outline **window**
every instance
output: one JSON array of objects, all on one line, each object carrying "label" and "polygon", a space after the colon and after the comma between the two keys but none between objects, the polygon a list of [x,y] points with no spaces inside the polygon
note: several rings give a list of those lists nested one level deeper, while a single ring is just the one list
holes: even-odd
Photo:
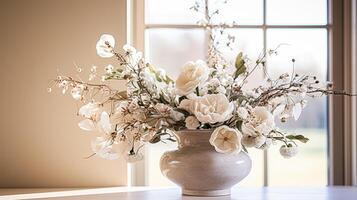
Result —
[{"label": "window", "polygon": [[[280,44],[287,44],[281,46],[278,56],[268,60],[267,68],[271,76],[291,69],[291,59],[296,58],[295,70],[299,73],[314,73],[322,80],[326,80],[328,72],[328,4],[327,0],[229,0],[227,5],[222,5],[221,13],[216,24],[234,20],[238,24],[229,30],[237,38],[237,45],[232,54],[227,52],[228,58],[233,59],[237,51],[243,51],[254,60],[262,50],[274,48]],[[298,122],[282,124],[282,129],[295,133],[304,133],[311,139],[309,143],[301,145],[300,151],[297,157],[288,160],[281,158],[278,151],[279,144],[265,152],[259,150],[249,149],[249,153],[253,161],[252,173],[239,185],[252,185],[256,186],[265,185],[279,186],[292,185],[315,185],[319,186],[327,184],[327,157],[327,140],[328,136],[327,127],[327,102],[325,97],[308,101],[308,106],[303,112]],[[146,57],[155,65],[165,68],[172,77],[177,77],[181,66],[189,60],[205,59],[207,46],[206,31],[195,23],[203,17],[188,9],[193,5],[194,0],[145,0],[144,36]],[[169,181],[161,175],[159,168],[159,160],[162,153],[170,149],[176,148],[175,144],[167,145],[151,145],[146,150],[146,184],[155,186],[172,185]],[[215,0],[209,0],[210,4],[214,5]]]}]

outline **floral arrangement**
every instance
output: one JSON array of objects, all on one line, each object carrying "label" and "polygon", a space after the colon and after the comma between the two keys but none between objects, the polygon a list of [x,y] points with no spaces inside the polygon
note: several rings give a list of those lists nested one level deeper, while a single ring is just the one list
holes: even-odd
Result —
[{"label": "floral arrangement", "polygon": [[[219,44],[230,47],[235,38],[224,32],[224,24],[219,27],[210,26],[212,18],[219,11],[209,12],[206,5],[206,17],[198,23],[207,29],[216,31],[210,31],[210,44],[207,61],[200,60],[187,62],[176,80],[169,77],[163,69],[153,66],[144,59],[142,53],[129,45],[125,45],[121,53],[115,50],[115,40],[113,36],[106,34],[102,35],[96,45],[97,54],[101,57],[108,58],[114,57],[119,62],[115,65],[109,65],[105,67],[103,73],[99,73],[97,67],[93,66],[90,70],[88,82],[68,76],[59,75],[55,80],[55,84],[62,89],[63,94],[68,91],[74,99],[84,104],[78,111],[78,115],[83,119],[78,124],[80,128],[86,131],[95,131],[101,134],[93,140],[91,145],[94,154],[107,159],[115,159],[122,155],[129,163],[142,159],[141,149],[145,144],[171,141],[176,142],[175,132],[186,129],[193,130],[209,129],[213,131],[209,141],[219,153],[238,153],[249,148],[268,149],[272,144],[281,143],[280,154],[287,159],[298,153],[298,142],[306,143],[309,139],[302,135],[286,134],[276,126],[275,121],[285,122],[291,118],[297,120],[307,104],[306,97],[315,97],[331,94],[338,94],[345,95],[346,93],[333,90],[332,83],[321,83],[315,76],[292,73],[284,73],[275,79],[270,78],[265,70],[266,57],[277,54],[277,49],[264,51],[256,60],[251,60],[242,52],[238,53],[234,63],[230,63],[225,60],[218,49]],[[266,75],[265,83],[255,89],[248,89],[246,86],[252,73],[259,68],[263,69]],[[126,90],[118,90],[111,87],[114,80],[126,85]],[[199,13],[202,6],[197,3],[191,8]],[[292,59],[293,68],[296,61]],[[76,67],[80,73],[82,68]],[[221,36],[229,39],[224,41]]]}]

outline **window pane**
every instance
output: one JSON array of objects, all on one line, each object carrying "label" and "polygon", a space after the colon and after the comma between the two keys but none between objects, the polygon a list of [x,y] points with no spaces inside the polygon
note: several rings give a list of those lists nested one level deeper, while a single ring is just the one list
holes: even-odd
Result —
[{"label": "window pane", "polygon": [[[285,186],[289,185],[296,186],[305,186],[309,185],[320,186],[327,184],[327,119],[326,98],[318,98],[314,99],[308,99],[308,104],[302,113],[298,121],[290,121],[284,124],[279,123],[281,129],[290,133],[303,134],[310,138],[310,141],[306,144],[299,143],[300,146],[298,155],[290,159],[284,159],[279,154],[279,150],[280,146],[277,145],[269,149],[268,164],[269,185],[276,186]],[[321,81],[326,81],[327,73],[327,31],[324,29],[296,29],[292,30],[274,29],[269,29],[267,33],[268,48],[274,48],[280,44],[285,43],[290,44],[281,46],[278,51],[278,56],[274,56],[268,60],[268,70],[270,75],[276,77],[281,73],[286,71],[292,72],[291,58],[296,58],[295,72],[299,74],[303,74],[316,75]]]},{"label": "window pane", "polygon": [[230,0],[225,4],[219,3],[219,1],[217,5],[217,1],[211,0],[210,3],[210,8],[214,9],[215,8],[219,8],[221,13],[213,18],[213,22],[218,24],[221,23],[230,23],[234,21],[240,25],[261,25],[263,22],[263,0]]},{"label": "window pane", "polygon": [[327,24],[327,0],[267,0],[267,24],[272,25],[322,25]]},{"label": "window pane", "polygon": [[201,19],[202,19],[203,15],[193,11],[193,10],[188,9],[194,5],[195,0],[186,0],[182,1],[176,0],[146,0],[146,11],[145,9],[146,15],[146,24],[194,24]]},{"label": "window pane", "polygon": [[146,52],[151,63],[156,66],[164,68],[171,77],[176,78],[178,75],[182,66],[189,61],[194,61],[198,59],[204,60],[206,55],[207,47],[205,33],[204,29],[163,29],[151,29],[147,30],[147,50]]},{"label": "window pane", "polygon": [[[255,61],[263,50],[264,45],[263,38],[263,29],[243,29],[227,29],[227,31],[230,35],[235,36],[236,41],[235,45],[232,50],[228,48],[220,49],[226,59],[232,63],[232,67],[234,67],[235,58],[239,52],[243,52],[254,64]],[[257,69],[249,79],[248,77],[248,84],[245,86],[248,88],[252,88],[257,87],[261,84],[261,80],[264,78],[262,69]]]}]

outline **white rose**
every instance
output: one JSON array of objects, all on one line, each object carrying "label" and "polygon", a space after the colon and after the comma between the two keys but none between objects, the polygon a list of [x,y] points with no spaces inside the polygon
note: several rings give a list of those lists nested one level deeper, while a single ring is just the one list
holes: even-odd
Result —
[{"label": "white rose", "polygon": [[[115,40],[113,36],[108,34],[102,34],[96,45],[97,54],[101,57],[106,58],[111,57],[115,54],[112,53],[112,49],[115,45]],[[108,43],[111,47],[111,48],[108,48],[108,44],[107,46]]]},{"label": "white rose", "polygon": [[273,116],[267,109],[268,108],[258,106],[258,107],[253,108],[249,117],[247,121],[242,124],[242,130],[244,134],[252,136],[266,135],[272,131],[275,127],[274,117]]},{"label": "white rose", "polygon": [[239,107],[237,110],[237,112],[238,116],[242,119],[247,119],[248,115],[248,113],[247,109],[243,107]]},{"label": "white rose", "polygon": [[196,117],[192,116],[188,116],[190,117],[187,117],[185,121],[186,125],[186,128],[192,130],[193,130],[197,129],[200,125],[200,124]]},{"label": "white rose", "polygon": [[298,148],[295,146],[288,146],[284,145],[282,146],[281,146],[280,150],[280,154],[285,158],[290,158],[294,156],[298,153]]},{"label": "white rose", "polygon": [[204,96],[191,99],[186,99],[180,102],[179,108],[182,108],[195,115],[198,120],[203,123],[212,123],[223,122],[229,119],[232,115],[234,108],[234,104],[231,102],[229,102],[226,96],[222,94],[208,94]]},{"label": "white rose", "polygon": [[229,153],[227,154],[235,153],[239,153],[242,149],[241,138],[242,140],[242,134],[237,130],[224,125],[219,127],[214,130],[209,140],[210,144],[214,146],[216,151],[220,153]]},{"label": "white rose", "polygon": [[189,62],[185,64],[180,75],[179,76],[176,81],[176,93],[179,95],[184,96],[189,94],[195,91],[196,87],[200,86],[201,85],[208,79],[209,75],[209,69],[204,61],[200,60],[199,60],[195,62]]}]

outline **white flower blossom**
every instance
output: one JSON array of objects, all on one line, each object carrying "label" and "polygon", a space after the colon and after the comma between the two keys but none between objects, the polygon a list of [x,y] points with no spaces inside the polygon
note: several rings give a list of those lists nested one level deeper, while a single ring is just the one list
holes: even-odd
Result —
[{"label": "white flower blossom", "polygon": [[136,49],[132,46],[128,44],[126,44],[123,46],[123,50],[128,53],[131,54],[136,54]]},{"label": "white flower blossom", "polygon": [[219,127],[214,130],[211,136],[209,141],[212,146],[214,146],[216,151],[220,153],[228,153],[226,154],[238,153],[242,150],[242,146],[241,142],[242,136],[241,132],[237,130],[224,125]]},{"label": "white flower blossom", "polygon": [[72,87],[71,93],[72,97],[76,100],[80,100],[82,98],[82,94],[85,88],[85,86],[81,84],[76,85],[73,89]]},{"label": "white flower blossom", "polygon": [[209,70],[205,62],[201,60],[199,60],[195,62],[189,62],[185,64],[179,76],[176,81],[176,91],[178,95],[184,96],[189,94],[195,91],[196,87],[200,86],[201,85],[208,79],[209,75]]},{"label": "white flower blossom", "polygon": [[112,74],[114,70],[114,69],[113,65],[110,64],[105,67],[105,72],[108,74]]},{"label": "white flower blossom", "polygon": [[275,127],[275,124],[273,115],[268,111],[266,107],[261,107],[259,106],[252,109],[251,114],[248,118],[248,120],[244,121],[242,125],[242,132],[247,135],[253,136],[266,135],[272,131]]},{"label": "white flower blossom", "polygon": [[193,130],[197,129],[200,125],[200,123],[197,119],[196,117],[192,116],[188,116],[185,120],[185,125],[187,129]]},{"label": "white flower blossom", "polygon": [[195,115],[198,120],[203,123],[210,123],[223,122],[229,119],[232,115],[233,109],[234,111],[234,106],[233,102],[229,102],[226,96],[222,94],[208,94],[204,96],[191,99],[185,99],[180,103],[179,108],[182,108]]},{"label": "white flower blossom", "polygon": [[279,149],[281,155],[285,158],[290,158],[294,156],[298,153],[298,148],[295,146],[289,146],[283,145],[282,147],[281,145],[280,151]]},{"label": "white flower blossom", "polygon": [[96,45],[97,54],[101,57],[106,58],[112,57],[114,55],[111,48],[108,48],[108,43],[113,49],[115,45],[115,40],[113,36],[108,34],[102,34]]},{"label": "white flower blossom", "polygon": [[86,118],[96,120],[99,113],[98,113],[100,109],[98,104],[97,103],[93,103],[91,102],[89,103],[85,105],[84,105],[79,109],[78,114]]},{"label": "white flower blossom", "polygon": [[113,141],[110,135],[105,135],[101,137],[98,137],[94,140],[93,140],[91,145],[92,149],[93,152],[97,155],[105,159],[112,160],[119,158],[118,154],[113,148]]}]

